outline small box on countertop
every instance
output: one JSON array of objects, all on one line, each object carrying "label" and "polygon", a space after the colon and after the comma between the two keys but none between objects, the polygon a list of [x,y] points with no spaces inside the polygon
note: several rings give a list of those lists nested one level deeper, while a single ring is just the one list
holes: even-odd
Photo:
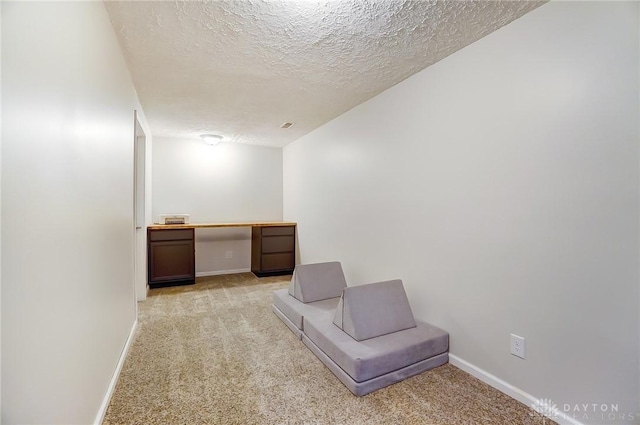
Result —
[{"label": "small box on countertop", "polygon": [[184,225],[185,224],[190,224],[190,214],[160,214],[159,219],[157,224],[167,225],[176,224]]}]

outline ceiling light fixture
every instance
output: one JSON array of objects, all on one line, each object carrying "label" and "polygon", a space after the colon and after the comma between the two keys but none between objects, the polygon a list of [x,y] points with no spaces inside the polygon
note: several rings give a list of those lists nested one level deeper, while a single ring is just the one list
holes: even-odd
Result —
[{"label": "ceiling light fixture", "polygon": [[218,144],[223,140],[223,136],[219,135],[211,134],[203,134],[199,136],[204,140],[204,141],[207,145],[212,146],[214,146]]}]

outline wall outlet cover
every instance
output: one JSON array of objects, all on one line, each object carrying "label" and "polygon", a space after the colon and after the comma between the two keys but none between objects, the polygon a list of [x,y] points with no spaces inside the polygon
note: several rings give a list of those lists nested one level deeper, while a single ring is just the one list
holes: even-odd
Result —
[{"label": "wall outlet cover", "polygon": [[512,355],[525,359],[526,355],[526,342],[525,338],[511,333],[511,339],[510,350]]}]

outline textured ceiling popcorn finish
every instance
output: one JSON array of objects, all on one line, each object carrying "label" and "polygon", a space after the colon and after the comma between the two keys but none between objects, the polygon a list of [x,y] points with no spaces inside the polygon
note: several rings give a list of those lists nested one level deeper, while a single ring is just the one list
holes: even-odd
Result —
[{"label": "textured ceiling popcorn finish", "polygon": [[[223,134],[226,141],[281,147],[287,144],[421,70],[538,7],[544,2],[516,1],[466,1],[336,0],[326,1],[304,0],[169,1],[129,1],[105,2],[127,61],[139,96],[154,136],[185,138],[207,133]],[[295,123],[289,129],[280,128],[285,121]]]}]

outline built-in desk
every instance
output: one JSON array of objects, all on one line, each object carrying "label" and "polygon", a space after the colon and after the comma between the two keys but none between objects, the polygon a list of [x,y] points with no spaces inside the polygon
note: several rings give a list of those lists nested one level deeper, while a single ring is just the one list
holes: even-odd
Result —
[{"label": "built-in desk", "polygon": [[240,223],[213,223],[162,225],[152,225],[147,227],[148,253],[148,280],[150,287],[190,284],[195,282],[195,251],[194,230],[200,228],[252,227],[251,271],[259,277],[292,273],[295,266],[295,239],[296,223],[290,222],[242,222]]}]

